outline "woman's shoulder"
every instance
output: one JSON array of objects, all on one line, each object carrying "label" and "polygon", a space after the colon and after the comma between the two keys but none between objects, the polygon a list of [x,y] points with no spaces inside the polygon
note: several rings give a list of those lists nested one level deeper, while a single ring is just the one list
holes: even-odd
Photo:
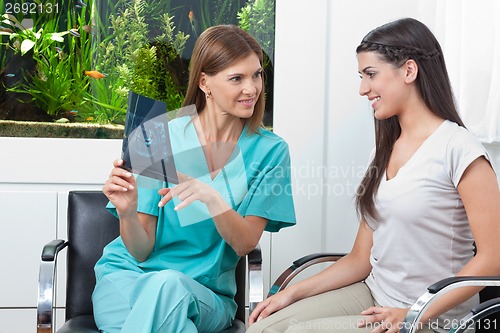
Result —
[{"label": "woman's shoulder", "polygon": [[445,165],[454,184],[457,186],[464,172],[469,165],[480,156],[484,156],[490,162],[490,158],[486,149],[475,135],[465,128],[455,123],[450,122],[448,125],[449,129],[449,133],[447,137],[447,140],[445,156]]},{"label": "woman's shoulder", "polygon": [[288,146],[287,142],[280,136],[278,135],[274,132],[264,127],[259,127],[255,133],[248,133],[248,136],[252,139],[266,144],[272,146]]},{"label": "woman's shoulder", "polygon": [[289,155],[289,148],[287,142],[281,137],[269,129],[264,128],[260,128],[255,132],[246,131],[240,141],[239,146],[245,154],[255,159],[259,159],[261,158],[266,160],[274,158],[272,157],[282,156],[282,158]]},{"label": "woman's shoulder", "polygon": [[475,149],[485,150],[485,149],[479,140],[474,134],[464,127],[450,121],[447,121],[447,150],[450,151],[458,149],[460,150]]}]

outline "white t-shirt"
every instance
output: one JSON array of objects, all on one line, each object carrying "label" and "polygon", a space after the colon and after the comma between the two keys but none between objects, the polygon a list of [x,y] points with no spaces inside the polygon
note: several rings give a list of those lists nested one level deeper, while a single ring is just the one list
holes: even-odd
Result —
[{"label": "white t-shirt", "polygon": [[[481,155],[490,160],[485,149],[477,139],[467,130],[450,121],[445,121],[424,142],[405,165],[398,172],[394,178],[387,180],[385,170],[376,196],[375,207],[380,219],[377,222],[367,216],[367,223],[373,230],[373,245],[370,258],[372,270],[366,282],[377,302],[383,306],[402,307],[409,307],[434,283],[444,278],[453,276],[464,267],[473,256],[473,238],[466,213],[457,189],[460,180],[467,167]],[[479,301],[476,295],[465,304],[454,309],[440,317],[440,326],[447,327],[463,317]]]}]

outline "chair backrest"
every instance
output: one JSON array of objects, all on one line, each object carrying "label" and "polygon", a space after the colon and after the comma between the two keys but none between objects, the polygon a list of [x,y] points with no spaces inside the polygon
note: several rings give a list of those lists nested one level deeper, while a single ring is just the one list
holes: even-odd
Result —
[{"label": "chair backrest", "polygon": [[[489,315],[478,322],[476,326],[476,333],[486,333],[497,332],[500,327],[500,312],[494,312]],[[489,286],[485,288],[479,293],[481,302],[485,302],[492,299],[500,298],[500,287]]]},{"label": "chair backrest", "polygon": [[[101,191],[70,191],[68,199],[68,235],[67,270],[66,305],[66,320],[79,315],[93,315],[91,297],[95,284],[94,265],[101,256],[104,247],[119,235],[119,224],[117,219],[105,209],[108,200]],[[245,293],[246,271],[246,257],[241,257],[236,270],[237,292],[235,299],[238,305],[236,317],[245,323]]]},{"label": "chair backrest", "polygon": [[108,201],[105,195],[100,191],[71,191],[68,198],[68,218],[67,223],[68,235],[67,270],[66,307],[66,319],[81,315],[93,315],[91,297],[95,284],[94,265],[101,256],[103,247],[119,235],[119,222],[113,215],[106,211],[105,207]]},{"label": "chair backrest", "polygon": [[236,268],[236,279],[237,291],[235,296],[235,300],[238,306],[235,318],[240,319],[244,324],[246,318],[245,311],[246,303],[245,295],[246,297],[246,273],[247,275],[246,269],[247,265],[246,264],[247,256],[241,257]]},{"label": "chair backrest", "polygon": [[[500,325],[500,312],[496,312],[490,314],[486,317],[477,322],[476,327],[476,333],[484,333],[497,332],[497,325]],[[483,289],[479,292],[480,302],[482,303],[492,299],[500,297],[500,287],[488,286]],[[476,253],[476,247],[474,242],[474,253]]]}]

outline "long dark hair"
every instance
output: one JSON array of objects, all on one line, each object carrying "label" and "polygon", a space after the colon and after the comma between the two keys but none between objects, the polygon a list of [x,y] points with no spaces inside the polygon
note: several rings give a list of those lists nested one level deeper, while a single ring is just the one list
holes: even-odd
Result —
[{"label": "long dark hair", "polygon": [[[195,105],[198,112],[202,111],[206,103],[205,94],[199,87],[200,78],[202,71],[208,75],[214,75],[248,56],[253,53],[257,55],[262,67],[263,61],[263,52],[257,41],[249,34],[240,28],[234,25],[219,25],[210,27],[203,32],[196,41],[193,51],[190,63],[190,70],[188,87],[184,101],[183,106]],[[254,132],[261,126],[265,107],[265,93],[263,88],[255,105],[253,115],[247,121],[249,131]],[[264,88],[264,77],[262,76],[262,85]]]},{"label": "long dark hair", "polygon": [[[458,114],[442,50],[439,43],[427,26],[417,20],[410,18],[404,18],[383,25],[369,32],[362,40],[356,50],[357,54],[364,52],[375,52],[381,60],[398,68],[402,66],[407,60],[412,59],[416,62],[419,68],[416,83],[419,92],[427,108],[440,117],[454,122],[461,126],[465,127]],[[394,116],[387,119],[379,120],[375,119],[375,156],[363,178],[358,189],[356,199],[356,207],[359,217],[364,218],[368,215],[375,219],[379,218],[375,210],[374,199],[391,154],[395,142],[401,134],[401,130],[398,118]]]}]

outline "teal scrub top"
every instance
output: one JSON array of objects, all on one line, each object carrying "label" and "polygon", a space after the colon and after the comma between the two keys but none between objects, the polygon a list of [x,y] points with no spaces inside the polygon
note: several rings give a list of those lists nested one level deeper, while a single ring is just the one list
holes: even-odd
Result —
[{"label": "teal scrub top", "polygon": [[[209,184],[219,191],[227,203],[242,216],[259,216],[269,220],[265,230],[273,232],[295,224],[295,214],[291,188],[289,151],[286,142],[274,133],[262,128],[256,133],[248,132],[245,126],[228,162],[212,181],[203,151],[191,118],[186,116],[169,121],[169,127],[172,149],[177,171]],[[234,298],[236,291],[235,270],[239,257],[220,235],[204,204],[198,201],[177,212],[173,209],[178,202],[176,198],[160,209],[157,205],[161,198],[157,191],[162,188],[175,185],[137,175],[138,199],[138,211],[158,217],[156,241],[152,252],[145,262],[139,262],[128,252],[120,236],[106,246],[100,259],[96,264],[95,271],[98,280],[104,276],[120,270],[131,270],[141,272],[148,272],[172,269],[182,272],[219,294]],[[116,210],[110,202],[106,208],[116,216]]]}]

